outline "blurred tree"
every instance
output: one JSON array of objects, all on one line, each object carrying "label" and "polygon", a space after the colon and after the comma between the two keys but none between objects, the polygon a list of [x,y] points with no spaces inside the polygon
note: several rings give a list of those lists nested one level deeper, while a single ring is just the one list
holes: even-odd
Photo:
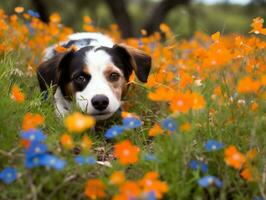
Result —
[{"label": "blurred tree", "polygon": [[250,4],[262,6],[266,6],[266,0],[252,0],[250,3]]},{"label": "blurred tree", "polygon": [[115,20],[119,27],[122,32],[122,37],[126,38],[134,36],[133,28],[132,26],[132,22],[128,12],[125,0],[106,0],[106,2],[110,9]]},{"label": "blurred tree", "polygon": [[[90,8],[94,10],[103,2],[108,6],[109,10],[113,17],[115,21],[118,25],[122,33],[122,37],[126,38],[136,36],[133,26],[132,18],[129,13],[128,8],[129,0],[102,0],[92,1],[76,0],[74,5],[75,9]],[[192,0],[161,0],[157,3],[156,3],[148,16],[148,19],[138,28],[142,28],[146,30],[149,35],[158,30],[159,30],[159,26],[165,19],[168,13],[174,8],[179,5],[188,5]],[[38,11],[40,15],[40,19],[45,22],[49,22],[49,2],[44,0],[31,0],[33,7]],[[138,4],[145,5],[150,5],[153,3],[149,1],[142,1]],[[145,10],[146,8],[141,8]]]},{"label": "blurred tree", "polygon": [[152,11],[150,16],[144,25],[143,28],[144,29],[147,31],[148,35],[149,35],[158,30],[159,28],[160,23],[162,23],[169,12],[171,10],[177,6],[178,5],[187,5],[192,1],[190,0],[162,0],[156,5]]},{"label": "blurred tree", "polygon": [[47,22],[45,23],[49,22],[49,18],[48,9],[46,5],[43,0],[32,0],[31,2],[33,6],[37,11],[40,14],[40,18],[43,22]]},{"label": "blurred tree", "polygon": [[[178,5],[187,5],[192,1],[190,0],[160,0],[154,7],[150,15],[142,27],[142,28],[146,30],[148,34],[149,35],[153,33],[158,30],[159,30],[159,26],[165,19],[165,18],[169,12],[170,11]],[[108,4],[116,22],[119,26],[122,32],[122,36],[126,38],[129,37],[135,36],[135,34],[133,31],[132,22],[130,17],[126,8],[127,8],[125,0],[106,0],[107,5]]]}]

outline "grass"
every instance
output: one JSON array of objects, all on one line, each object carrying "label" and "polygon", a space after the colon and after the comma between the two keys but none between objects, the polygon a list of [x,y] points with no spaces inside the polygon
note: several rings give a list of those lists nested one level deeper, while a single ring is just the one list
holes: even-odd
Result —
[{"label": "grass", "polygon": [[[236,105],[229,106],[225,105],[221,106],[215,105],[210,100],[210,88],[213,82],[208,82],[204,87],[202,91],[207,100],[207,108],[201,111],[178,116],[176,121],[180,124],[189,121],[192,125],[192,130],[188,133],[175,133],[170,136],[161,136],[151,139],[146,136],[151,124],[164,118],[167,112],[160,109],[159,105],[155,104],[144,98],[139,99],[138,96],[145,96],[146,90],[141,87],[132,88],[132,95],[129,100],[133,105],[131,109],[142,117],[144,124],[142,128],[126,133],[122,138],[130,138],[132,142],[141,148],[143,157],[146,153],[154,153],[158,161],[149,162],[142,160],[135,166],[127,167],[127,178],[132,179],[140,179],[146,171],[157,170],[165,182],[169,183],[169,190],[164,199],[250,199],[266,188],[263,182],[247,183],[238,176],[236,171],[226,166],[223,160],[223,151],[211,153],[204,151],[203,144],[210,138],[217,139],[225,144],[237,144],[244,153],[251,147],[256,147],[263,156],[265,152],[266,140],[264,135],[265,129],[265,102],[260,102],[261,109],[255,114],[250,112],[248,108],[239,109]],[[35,76],[29,76],[24,73],[20,75],[14,70],[22,68],[21,58],[12,53],[1,56],[1,87],[2,95],[0,103],[0,132],[1,152],[0,163],[1,169],[7,165],[15,166],[20,172],[20,178],[14,183],[10,185],[0,185],[1,191],[1,199],[85,199],[83,194],[84,184],[87,179],[94,177],[100,177],[107,182],[108,178],[115,169],[123,169],[115,160],[112,168],[101,166],[78,166],[73,163],[74,152],[63,150],[59,144],[59,135],[65,131],[62,119],[55,117],[52,100],[42,101]],[[55,154],[68,159],[68,166],[62,171],[56,171],[40,168],[29,170],[23,169],[23,160],[22,149],[19,145],[19,134],[23,117],[26,112],[40,113],[45,119],[45,126],[42,127],[48,138],[47,142],[50,150]],[[201,175],[199,171],[191,171],[186,164],[193,158],[207,161],[212,174],[223,179],[224,185],[221,191],[214,189],[206,190],[198,187],[197,181]],[[103,130],[95,133],[89,132],[83,133],[90,135],[94,142],[93,150],[100,146],[105,149],[104,156],[109,160],[108,156],[112,153],[113,143],[105,140],[103,136]],[[26,95],[26,103],[18,104],[10,99],[10,86],[15,83],[19,84]],[[217,116],[211,120],[207,110],[210,106],[217,110]],[[259,157],[258,162],[258,167],[261,171],[265,163],[265,157]],[[235,118],[235,123],[229,123],[231,117]],[[112,195],[115,190],[109,190],[108,195]],[[100,152],[94,151],[98,156]]]}]

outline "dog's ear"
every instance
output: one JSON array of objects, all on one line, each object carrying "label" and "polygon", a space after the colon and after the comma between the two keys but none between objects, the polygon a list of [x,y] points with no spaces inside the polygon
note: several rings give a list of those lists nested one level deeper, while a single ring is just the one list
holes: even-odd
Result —
[{"label": "dog's ear", "polygon": [[138,79],[142,82],[146,83],[148,78],[151,67],[152,62],[151,61],[151,57],[144,52],[142,51],[126,45],[124,44],[115,44],[113,48],[117,51],[119,51],[121,55],[125,58],[128,58],[132,68],[130,69],[133,69]]},{"label": "dog's ear", "polygon": [[74,50],[72,49],[67,51],[56,54],[55,56],[41,63],[37,69],[37,76],[39,83],[41,91],[45,91],[46,90],[51,86],[57,86],[60,80],[61,75],[62,71],[62,68],[66,66],[70,59],[73,55],[74,54]]}]

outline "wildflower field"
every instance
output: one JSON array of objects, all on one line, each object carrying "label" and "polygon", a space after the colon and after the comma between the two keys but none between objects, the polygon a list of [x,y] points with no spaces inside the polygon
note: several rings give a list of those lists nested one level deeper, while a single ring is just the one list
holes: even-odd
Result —
[{"label": "wildflower field", "polygon": [[[40,92],[35,72],[36,68],[40,62],[43,51],[47,46],[64,40],[74,30],[61,24],[61,17],[56,13],[51,15],[49,24],[42,23],[38,18],[38,13],[31,10],[26,11],[21,7],[16,7],[12,16],[8,16],[0,9],[0,192],[0,199],[111,199],[115,200],[138,199],[183,199],[266,199],[266,102],[266,44],[265,40],[266,30],[263,26],[263,18],[257,17],[251,23],[250,33],[224,35],[218,31],[210,35],[198,32],[189,40],[177,40],[174,34],[166,24],[160,24],[160,32],[147,37],[145,30],[141,31],[142,37],[123,40],[116,25],[111,25],[109,30],[101,30],[93,26],[93,20],[84,15],[83,31],[94,32],[99,31],[108,34],[118,43],[122,42],[145,51],[152,56],[152,71],[147,84],[140,84],[133,75],[130,80],[131,85],[121,112],[110,120],[96,125],[94,119],[79,112],[78,108],[73,109],[73,113],[63,119],[57,117],[54,112],[52,92],[44,99]],[[58,46],[56,51],[66,51],[63,47]]]}]

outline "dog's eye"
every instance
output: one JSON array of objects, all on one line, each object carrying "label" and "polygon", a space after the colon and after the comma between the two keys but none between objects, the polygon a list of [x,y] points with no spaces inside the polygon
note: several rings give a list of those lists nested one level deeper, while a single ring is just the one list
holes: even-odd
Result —
[{"label": "dog's eye", "polygon": [[77,77],[76,76],[75,81],[77,81],[79,83],[83,83],[87,81],[88,80],[84,77],[86,76],[81,75]]},{"label": "dog's eye", "polygon": [[118,73],[114,72],[109,75],[109,80],[112,82],[118,81],[120,77],[120,75]]}]

